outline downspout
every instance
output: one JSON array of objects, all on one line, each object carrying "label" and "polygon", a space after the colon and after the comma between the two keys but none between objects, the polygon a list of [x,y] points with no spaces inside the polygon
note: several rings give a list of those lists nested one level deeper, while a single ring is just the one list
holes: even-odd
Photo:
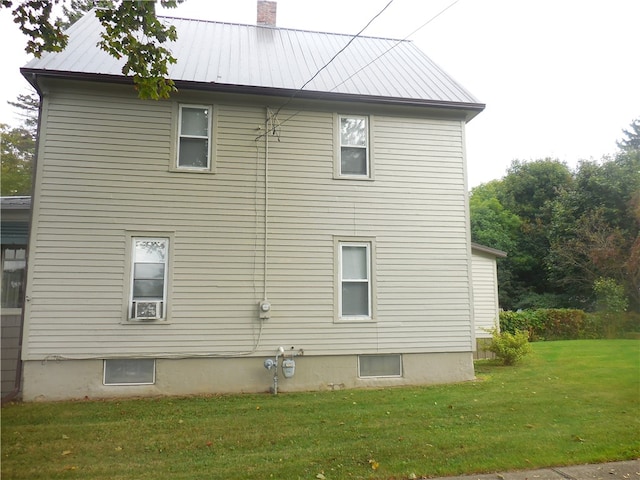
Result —
[{"label": "downspout", "polygon": [[39,95],[38,118],[36,140],[32,166],[31,191],[31,199],[29,215],[28,230],[24,282],[24,286],[22,294],[22,305],[20,317],[17,356],[15,379],[13,390],[1,398],[1,405],[13,401],[19,394],[21,390],[23,365],[22,358],[22,349],[24,334],[25,310],[27,299],[26,295],[30,255],[31,234],[33,222],[34,210],[35,184],[37,168],[37,162],[40,143],[40,136],[42,121],[43,99],[43,93],[37,82],[37,78],[35,74],[24,75]]}]

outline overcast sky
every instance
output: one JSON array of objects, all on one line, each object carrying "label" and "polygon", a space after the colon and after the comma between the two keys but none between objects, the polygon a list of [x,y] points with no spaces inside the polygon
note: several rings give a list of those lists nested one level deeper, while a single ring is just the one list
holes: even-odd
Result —
[{"label": "overcast sky", "polygon": [[[614,154],[623,129],[640,116],[640,54],[638,47],[640,0],[457,0],[394,0],[391,5],[363,34],[403,39],[448,6],[453,6],[408,38],[486,106],[486,110],[467,124],[467,157],[470,187],[503,177],[513,159],[528,160],[550,157],[565,161],[572,169],[580,159],[600,159],[603,155]],[[277,0],[277,24],[281,27],[355,34],[387,4],[390,0]],[[17,70],[29,60],[24,51],[26,39],[21,35],[6,9],[0,9],[0,34],[2,77],[0,93],[0,123],[18,124],[13,109],[5,103],[25,91],[28,85]],[[255,24],[257,0],[188,0],[177,9],[165,11],[164,15],[239,23]]]}]

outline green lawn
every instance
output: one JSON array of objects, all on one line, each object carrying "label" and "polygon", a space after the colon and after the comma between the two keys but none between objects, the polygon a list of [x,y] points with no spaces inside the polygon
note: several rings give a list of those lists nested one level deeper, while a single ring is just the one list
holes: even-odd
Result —
[{"label": "green lawn", "polygon": [[640,342],[635,340],[596,340],[534,343],[534,352],[516,367],[502,367],[486,361],[476,364],[478,381],[445,386],[273,395],[245,395],[133,400],[12,404],[2,408],[2,479],[8,479],[284,479],[342,479],[353,478],[400,479],[631,459],[640,457]]}]

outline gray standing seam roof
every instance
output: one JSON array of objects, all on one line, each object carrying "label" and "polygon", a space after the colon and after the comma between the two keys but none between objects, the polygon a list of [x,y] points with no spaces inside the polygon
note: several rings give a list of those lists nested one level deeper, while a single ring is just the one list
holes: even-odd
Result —
[{"label": "gray standing seam roof", "polygon": [[[178,62],[169,66],[169,75],[181,89],[187,87],[227,90],[240,88],[267,93],[277,91],[281,94],[298,90],[322,68],[341,49],[352,39],[351,35],[165,17],[159,18],[177,29],[178,40],[167,45]],[[421,104],[456,108],[474,112],[473,116],[485,107],[436,65],[410,41],[360,36],[326,68],[304,87],[299,96],[321,96],[329,94],[338,98],[347,95],[394,103]],[[70,77],[98,77],[113,81],[126,80],[121,71],[124,61],[113,58],[97,46],[102,28],[91,11],[70,28],[68,46],[61,52],[48,52],[28,63],[21,71],[31,81],[31,74]]]},{"label": "gray standing seam roof", "polygon": [[30,209],[31,203],[31,196],[4,196],[0,198],[0,208],[3,210],[26,210]]}]

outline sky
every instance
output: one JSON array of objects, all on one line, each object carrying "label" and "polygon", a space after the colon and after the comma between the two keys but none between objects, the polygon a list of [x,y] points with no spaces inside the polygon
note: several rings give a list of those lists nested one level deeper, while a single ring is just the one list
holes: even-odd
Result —
[{"label": "sky", "polygon": [[[466,151],[469,188],[504,176],[513,160],[529,161],[548,157],[565,162],[572,170],[580,160],[599,160],[616,152],[616,143],[634,119],[640,117],[640,53],[637,44],[640,0],[393,0],[391,4],[365,31],[363,35],[412,40],[420,49],[486,106],[485,110],[466,125]],[[277,26],[307,30],[357,34],[390,0],[277,0]],[[23,52],[26,40],[12,21],[9,11],[3,7],[0,11],[0,33],[2,80],[0,91],[0,123],[19,124],[14,108],[6,104],[29,87],[18,71],[30,58]],[[176,9],[162,10],[162,15],[249,24],[256,22],[256,0],[187,0]]]}]

